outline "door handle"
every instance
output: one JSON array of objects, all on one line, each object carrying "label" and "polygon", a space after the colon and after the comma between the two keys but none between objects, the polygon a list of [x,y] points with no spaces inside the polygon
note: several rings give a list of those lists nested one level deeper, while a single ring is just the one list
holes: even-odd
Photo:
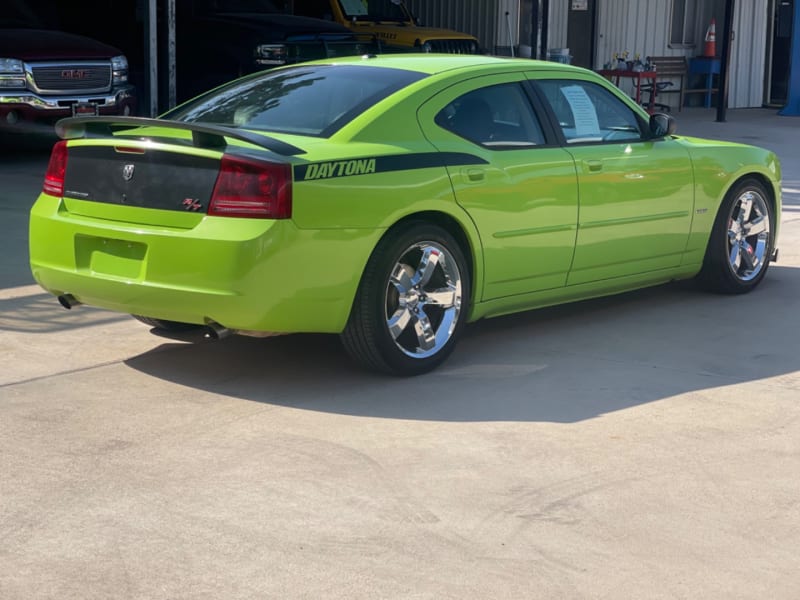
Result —
[{"label": "door handle", "polygon": [[601,160],[587,160],[583,161],[590,172],[597,172],[601,171],[603,166]]},{"label": "door handle", "polygon": [[463,171],[463,172],[469,182],[474,183],[479,182],[484,180],[485,174],[484,170],[475,168],[470,168]]}]

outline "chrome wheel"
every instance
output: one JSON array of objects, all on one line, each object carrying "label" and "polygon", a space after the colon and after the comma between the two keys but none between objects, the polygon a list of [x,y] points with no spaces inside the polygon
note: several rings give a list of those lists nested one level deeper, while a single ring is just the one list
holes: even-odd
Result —
[{"label": "chrome wheel", "polygon": [[465,243],[457,241],[451,233],[439,225],[420,220],[410,220],[393,227],[377,244],[364,270],[348,321],[341,335],[342,342],[349,355],[365,367],[382,372],[405,376],[427,373],[442,363],[452,352],[464,328],[470,308],[471,274],[469,263],[464,253]]},{"label": "chrome wheel", "polygon": [[766,274],[774,247],[772,232],[775,226],[773,213],[774,209],[768,188],[758,179],[748,178],[740,181],[729,190],[722,202],[716,216],[698,279],[702,285],[711,291],[728,294],[738,294],[750,292],[757,287]]},{"label": "chrome wheel", "polygon": [[454,332],[462,306],[462,285],[461,276],[456,259],[441,245],[427,240],[414,244],[404,251],[392,270],[386,287],[385,302],[385,322],[391,337],[399,350],[409,357],[422,359],[436,354],[447,344]]},{"label": "chrome wheel", "polygon": [[732,273],[740,281],[747,282],[752,280],[758,276],[766,264],[770,247],[770,217],[767,202],[763,195],[756,190],[748,189],[740,194],[733,203],[728,220],[727,232],[728,244],[728,263]]}]

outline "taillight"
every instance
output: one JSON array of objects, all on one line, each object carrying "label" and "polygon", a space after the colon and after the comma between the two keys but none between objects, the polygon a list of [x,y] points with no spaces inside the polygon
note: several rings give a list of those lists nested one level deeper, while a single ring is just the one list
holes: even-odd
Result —
[{"label": "taillight", "polygon": [[63,140],[56,143],[51,151],[51,155],[45,177],[43,187],[43,192],[50,195],[61,197],[64,191],[64,183],[68,152],[67,149],[67,142]]},{"label": "taillight", "polygon": [[286,219],[291,217],[292,205],[291,168],[290,164],[261,161],[227,155],[222,156],[219,172],[208,209],[208,214],[214,216],[278,219]]}]

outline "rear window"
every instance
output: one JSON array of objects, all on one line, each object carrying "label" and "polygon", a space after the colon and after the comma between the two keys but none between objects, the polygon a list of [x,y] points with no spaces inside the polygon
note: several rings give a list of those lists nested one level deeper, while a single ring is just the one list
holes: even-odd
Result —
[{"label": "rear window", "polygon": [[296,67],[271,72],[237,81],[204,95],[165,114],[164,118],[188,122],[209,123],[263,131],[326,137],[330,136],[360,113],[396,91],[424,77],[422,73],[397,69],[378,68],[355,65],[317,65]]}]

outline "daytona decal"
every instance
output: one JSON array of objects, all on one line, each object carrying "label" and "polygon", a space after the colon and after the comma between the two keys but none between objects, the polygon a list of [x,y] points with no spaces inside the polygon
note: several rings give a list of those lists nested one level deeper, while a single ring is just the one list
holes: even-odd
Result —
[{"label": "daytona decal", "polygon": [[372,173],[376,172],[376,159],[364,159],[323,163],[309,164],[304,177],[305,180],[315,179]]},{"label": "daytona decal", "polygon": [[425,153],[419,154],[398,155],[304,164],[294,166],[294,181],[326,179],[367,174],[397,171],[401,171],[448,166],[457,166],[481,164],[488,163],[483,159],[474,155],[459,153]]}]

